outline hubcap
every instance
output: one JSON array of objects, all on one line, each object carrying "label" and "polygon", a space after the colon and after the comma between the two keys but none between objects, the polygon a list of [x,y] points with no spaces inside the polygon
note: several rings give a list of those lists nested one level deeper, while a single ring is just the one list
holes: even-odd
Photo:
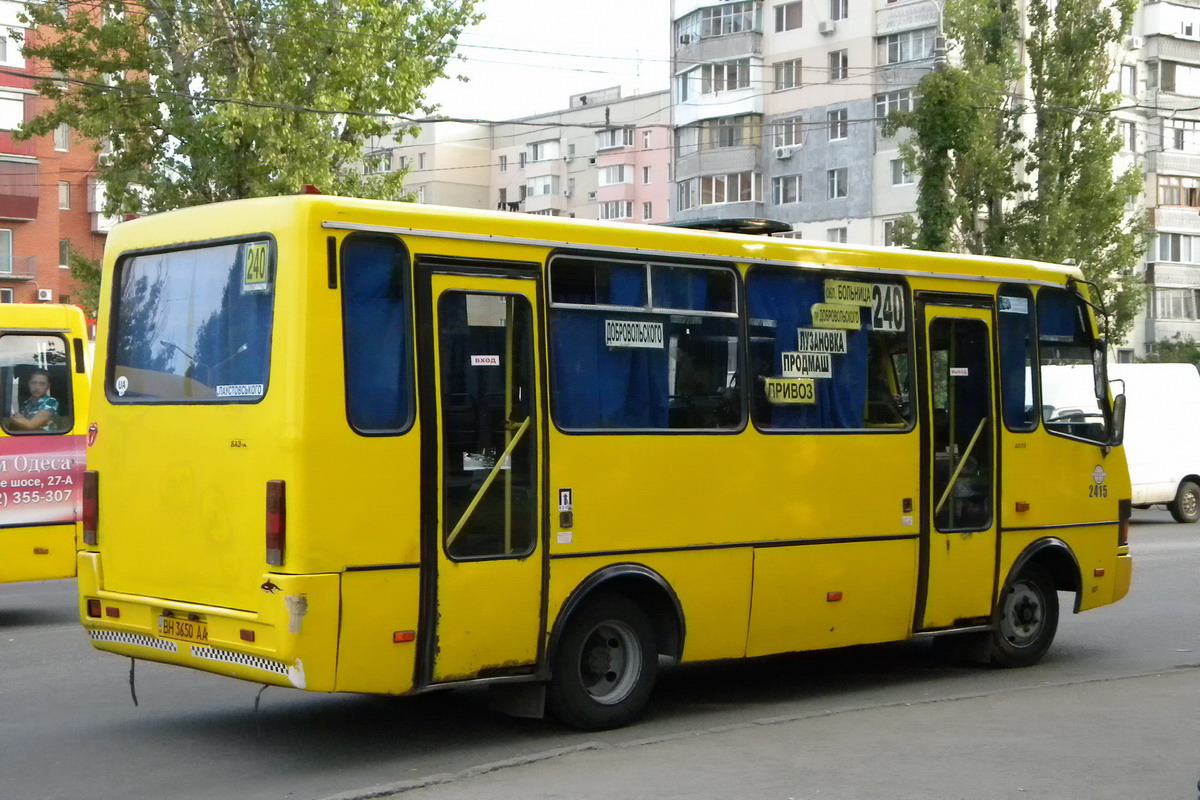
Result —
[{"label": "hubcap", "polygon": [[1193,491],[1187,491],[1182,498],[1182,508],[1186,516],[1193,517],[1197,514],[1197,509],[1200,504],[1198,500],[1197,493]]},{"label": "hubcap", "polygon": [[580,677],[582,685],[592,699],[601,704],[610,705],[621,702],[629,695],[639,678],[641,669],[641,645],[633,630],[622,621],[610,620],[597,625],[585,640],[580,659]]},{"label": "hubcap", "polygon": [[1040,632],[1044,619],[1044,599],[1036,586],[1023,580],[1014,585],[1006,598],[1000,623],[1001,631],[1006,640],[1015,646],[1026,646],[1036,638]]}]

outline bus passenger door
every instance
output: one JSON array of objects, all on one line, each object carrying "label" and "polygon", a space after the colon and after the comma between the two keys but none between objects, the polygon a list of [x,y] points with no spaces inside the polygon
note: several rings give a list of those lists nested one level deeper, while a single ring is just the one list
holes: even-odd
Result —
[{"label": "bus passenger door", "polygon": [[494,270],[488,275],[419,273],[418,318],[421,322],[422,467],[422,682],[437,683],[533,672],[537,665],[542,617],[543,551],[541,540],[541,451],[537,283],[533,278],[497,277]]},{"label": "bus passenger door", "polygon": [[925,337],[922,461],[924,471],[920,593],[916,611],[915,630],[927,630],[985,624],[991,614],[997,559],[996,476],[996,413],[993,386],[991,310],[922,304]]}]

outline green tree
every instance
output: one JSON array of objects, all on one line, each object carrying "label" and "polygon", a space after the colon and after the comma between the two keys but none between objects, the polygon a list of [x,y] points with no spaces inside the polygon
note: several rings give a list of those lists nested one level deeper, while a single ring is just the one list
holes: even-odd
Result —
[{"label": "green tree", "polygon": [[141,0],[100,0],[96,3],[37,2],[25,5],[25,19],[36,31],[24,45],[25,55],[47,62],[55,75],[35,85],[53,104],[21,127],[20,136],[45,135],[64,123],[112,149],[97,167],[97,177],[106,184],[106,213],[153,212],[214,201],[295,192],[308,182],[330,192],[393,199],[401,197],[403,174],[362,175],[355,169],[368,138],[389,132],[387,116],[429,112],[424,94],[431,81],[444,75],[462,28],[479,20],[475,0]]},{"label": "green tree", "polygon": [[81,306],[89,319],[96,319],[99,305],[99,293],[101,277],[101,264],[99,260],[90,258],[72,245],[68,251],[68,266],[72,277],[80,288],[74,299]]},{"label": "green tree", "polygon": [[[1121,145],[1112,111],[1121,99],[1109,89],[1116,43],[1130,30],[1137,0],[1027,0],[1028,34],[1023,40],[1013,0],[946,0],[945,30],[956,49],[958,65],[931,72],[920,84],[921,106],[891,122],[891,128],[906,127],[914,132],[904,148],[907,161],[921,176],[916,245],[1061,263],[1073,259],[1098,287],[1109,312],[1108,335],[1115,341],[1123,340],[1144,300],[1145,286],[1136,269],[1147,234],[1135,205],[1143,184],[1136,166],[1116,175],[1113,160]],[[1029,98],[1022,95],[1027,78]]]}]

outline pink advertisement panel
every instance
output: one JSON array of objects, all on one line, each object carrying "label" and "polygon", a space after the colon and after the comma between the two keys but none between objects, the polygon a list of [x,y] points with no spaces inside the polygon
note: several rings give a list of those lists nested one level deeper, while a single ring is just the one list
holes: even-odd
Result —
[{"label": "pink advertisement panel", "polygon": [[72,523],[78,518],[82,504],[82,485],[85,466],[85,445],[83,435],[63,436],[28,436],[0,438],[0,527],[57,523]]}]

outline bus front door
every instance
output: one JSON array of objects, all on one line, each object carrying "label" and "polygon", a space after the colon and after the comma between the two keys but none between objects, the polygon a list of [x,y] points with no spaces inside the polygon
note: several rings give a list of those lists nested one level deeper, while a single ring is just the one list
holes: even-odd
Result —
[{"label": "bus front door", "polygon": [[923,427],[924,510],[921,549],[921,591],[916,609],[915,630],[932,630],[984,624],[991,615],[997,559],[996,470],[996,419],[993,387],[991,309],[927,305],[923,305],[925,337]]},{"label": "bus front door", "polygon": [[454,275],[422,271],[418,300],[422,334],[423,504],[422,662],[428,684],[532,673],[537,665],[542,622],[543,550],[541,539],[540,367],[537,358],[537,282],[532,279],[461,272]]}]

